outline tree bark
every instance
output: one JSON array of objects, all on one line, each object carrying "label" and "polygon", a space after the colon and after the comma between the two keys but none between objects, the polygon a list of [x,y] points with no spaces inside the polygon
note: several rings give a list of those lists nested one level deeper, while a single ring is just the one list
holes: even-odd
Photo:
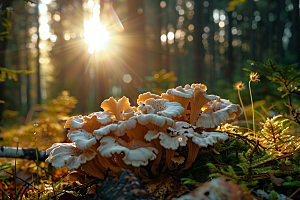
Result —
[{"label": "tree bark", "polygon": [[281,63],[282,59],[284,56],[284,51],[283,47],[282,40],[284,29],[284,19],[282,13],[283,12],[284,12],[285,5],[284,1],[278,1],[277,4],[277,14],[276,12],[277,18],[277,37],[277,44],[278,42],[276,59],[277,63]]},{"label": "tree bark", "polygon": [[[17,148],[11,147],[5,147],[1,146],[0,149],[0,157],[13,158],[18,158],[32,160],[37,160],[36,155],[36,149],[34,148],[27,148],[29,149],[20,148],[18,149],[18,153],[16,157]],[[45,151],[38,151],[38,160],[41,161],[45,161],[48,156]]]},{"label": "tree bark", "polygon": [[[292,52],[294,52],[296,56],[295,61],[295,63],[299,63],[300,62],[300,58],[299,41],[299,0],[292,0],[293,6],[294,6],[294,10],[292,12],[292,23],[293,21],[292,28],[292,35],[293,35],[291,39],[292,39],[291,43],[294,44],[293,47]],[[299,65],[297,66],[298,70],[300,69]]]},{"label": "tree bark", "polygon": [[[0,67],[5,67],[5,52],[7,44],[7,39],[2,40],[4,41],[0,41]],[[4,82],[0,82],[0,100],[5,100],[4,93],[5,87]],[[1,2],[2,4],[1,11],[4,10],[12,4],[11,0],[2,0]],[[4,31],[6,31],[6,28],[2,25],[3,19],[7,16],[4,16],[0,15],[0,33]],[[2,120],[2,114],[4,110],[4,104],[0,103],[0,123]]]},{"label": "tree bark", "polygon": [[249,1],[251,10],[250,14],[250,18],[249,22],[250,26],[250,59],[255,61],[256,58],[255,53],[255,31],[256,33],[255,29],[252,28],[252,26],[254,18],[255,6],[256,6],[254,1]]},{"label": "tree bark", "polygon": [[203,46],[202,41],[203,25],[202,20],[203,6],[203,2],[201,1],[195,1],[195,5],[194,9],[195,13],[194,18],[195,24],[194,33],[195,31],[194,48],[194,82],[198,83],[199,82],[203,82],[203,76],[202,78],[203,70]]},{"label": "tree bark", "polygon": [[233,48],[232,44],[233,40],[232,30],[231,30],[233,26],[233,19],[231,11],[230,13],[228,13],[228,46],[228,63],[225,72],[225,77],[230,85],[231,83],[232,85],[232,81],[233,77],[232,76],[234,67],[233,66],[234,64],[233,59]]},{"label": "tree bark", "polygon": [[37,56],[36,60],[37,64],[37,104],[41,104],[42,99],[41,94],[41,78],[40,65],[39,61],[40,57],[40,52],[39,45],[40,41],[39,26],[40,26],[39,19],[39,11],[38,9],[39,5],[39,1],[37,1],[36,10],[37,26],[37,32],[38,36],[37,41]]}]

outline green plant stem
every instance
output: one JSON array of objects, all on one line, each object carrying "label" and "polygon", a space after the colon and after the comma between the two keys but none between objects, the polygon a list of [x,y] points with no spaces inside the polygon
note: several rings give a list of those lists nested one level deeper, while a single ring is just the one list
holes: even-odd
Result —
[{"label": "green plant stem", "polygon": [[37,146],[36,141],[36,136],[35,139],[35,144],[36,152],[36,156],[37,170],[37,187],[39,185],[38,174],[39,163],[38,156]]},{"label": "green plant stem", "polygon": [[252,96],[251,87],[251,83],[250,85],[251,81],[250,79],[249,83],[249,87],[251,102],[252,106],[253,118],[253,131],[255,134],[255,123],[254,110],[254,106]]},{"label": "green plant stem", "polygon": [[16,176],[16,161],[18,153],[18,144],[17,142],[17,147],[15,161],[15,170],[13,171],[15,171],[14,175],[15,185],[15,199],[17,200],[18,198],[17,199],[18,193],[17,189]]},{"label": "green plant stem", "polygon": [[248,130],[249,130],[249,126],[246,113],[245,112],[244,106],[242,100],[240,93],[240,90],[238,90],[238,93],[239,99],[241,103],[245,118],[247,125]]}]

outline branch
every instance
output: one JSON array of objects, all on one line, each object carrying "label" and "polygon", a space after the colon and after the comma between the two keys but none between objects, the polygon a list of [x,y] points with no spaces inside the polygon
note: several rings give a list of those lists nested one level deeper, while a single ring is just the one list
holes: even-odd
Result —
[{"label": "branch", "polygon": [[[32,160],[36,161],[36,149],[34,148],[30,148],[26,149],[22,148],[23,149],[18,149],[18,153],[17,158],[28,159],[28,160]],[[16,158],[16,153],[17,149],[13,147],[6,147],[0,146],[0,157],[12,158]],[[48,156],[45,151],[37,151],[38,155],[39,161],[45,161]]]}]

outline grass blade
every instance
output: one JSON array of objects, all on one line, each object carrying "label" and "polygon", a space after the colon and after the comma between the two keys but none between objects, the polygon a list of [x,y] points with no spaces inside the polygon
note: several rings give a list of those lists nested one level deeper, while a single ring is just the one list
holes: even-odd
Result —
[{"label": "grass blade", "polygon": [[265,123],[266,121],[266,120],[264,116],[259,112],[256,110],[253,111],[260,116],[264,121]]},{"label": "grass blade", "polygon": [[18,153],[18,144],[17,142],[17,147],[15,161],[15,172],[14,176],[15,184],[15,199],[17,200],[18,193],[17,189],[16,176],[16,161]]}]

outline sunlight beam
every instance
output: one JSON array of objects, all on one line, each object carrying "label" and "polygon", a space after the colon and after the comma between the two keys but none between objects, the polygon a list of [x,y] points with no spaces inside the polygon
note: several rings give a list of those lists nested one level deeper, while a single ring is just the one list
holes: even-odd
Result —
[{"label": "sunlight beam", "polygon": [[101,50],[105,50],[107,47],[107,42],[109,39],[107,30],[105,25],[101,24],[100,19],[100,5],[96,3],[93,9],[93,16],[88,20],[84,22],[84,29],[85,27],[84,34],[85,40],[89,46],[88,50],[90,54],[94,53],[94,51],[98,52]]}]

